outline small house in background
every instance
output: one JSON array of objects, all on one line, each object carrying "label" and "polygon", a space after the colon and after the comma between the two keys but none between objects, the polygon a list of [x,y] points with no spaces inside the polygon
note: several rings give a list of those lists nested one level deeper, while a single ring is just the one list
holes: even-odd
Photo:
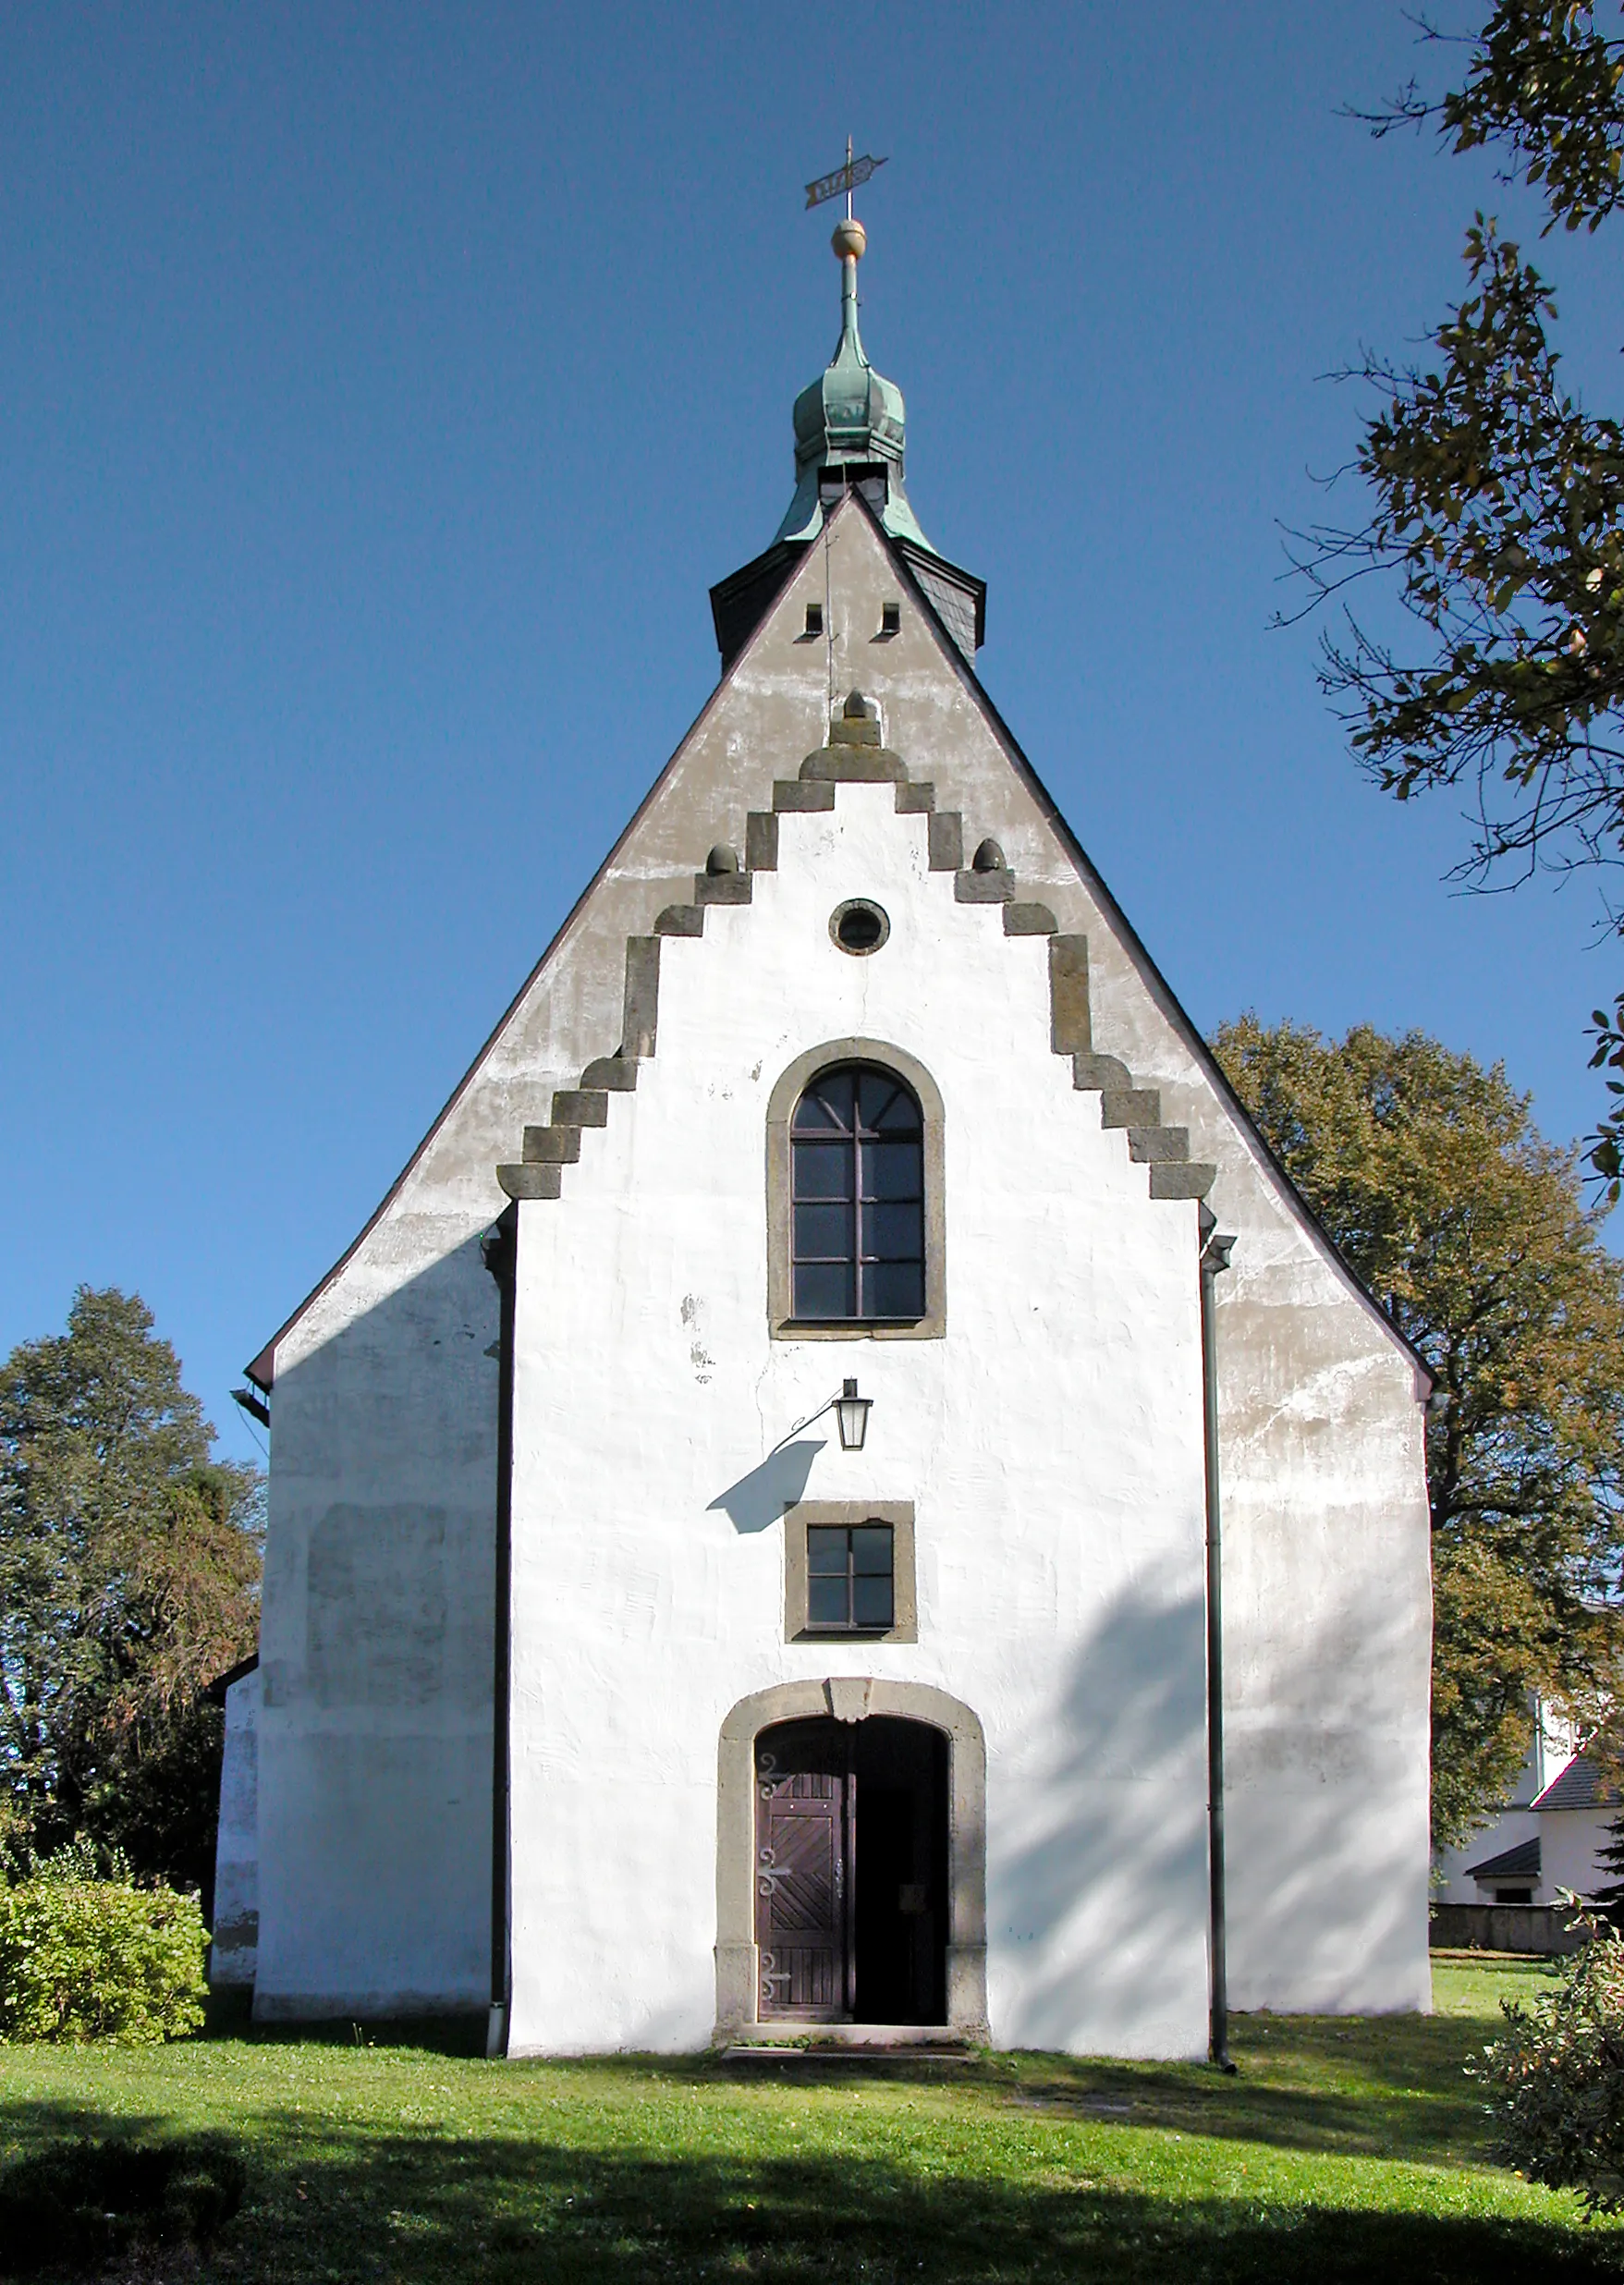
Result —
[{"label": "small house in background", "polygon": [[[1535,1700],[1529,1752],[1505,1807],[1461,1848],[1439,1851],[1435,1867],[1435,1903],[1447,1911],[1435,1918],[1437,1933],[1447,1940],[1490,1942],[1486,1925],[1456,1916],[1453,1907],[1556,1907],[1564,1891],[1586,1900],[1619,1876],[1601,1861],[1612,1823],[1624,1804],[1597,1765],[1580,1751],[1573,1726]],[[1500,1920],[1495,1948],[1542,1949],[1538,1937],[1545,1922]]]},{"label": "small house in background", "polygon": [[[1133,2056],[1202,2055],[1228,1985],[1239,2007],[1353,2011],[1426,2007],[1430,1609],[1423,1368],[1314,1222],[980,682],[986,588],[930,544],[907,497],[902,392],[871,367],[858,331],[859,224],[836,230],[844,284],[836,356],[794,404],[795,495],[770,546],[711,592],[723,672],[713,695],[367,1228],[248,1368],[269,1409],[271,1458],[261,1668],[232,1691],[221,1887],[262,2021],[487,2010],[492,2051],[679,2050],[732,2039],[944,2037]],[[733,434],[726,373],[670,379],[696,483]],[[1215,868],[1254,867],[1217,788],[1164,829],[1210,845]],[[1040,417],[986,443],[1015,483],[1044,481]],[[1136,756],[1094,742],[1097,768],[1132,776]]]},{"label": "small house in background", "polygon": [[1601,1852],[1609,1843],[1611,1823],[1620,1815],[1620,1796],[1593,1761],[1581,1753],[1573,1756],[1536,1798],[1532,1807],[1540,1823],[1541,1880],[1554,1897],[1559,1889],[1587,1897],[1618,1881],[1619,1875],[1603,1864]]}]

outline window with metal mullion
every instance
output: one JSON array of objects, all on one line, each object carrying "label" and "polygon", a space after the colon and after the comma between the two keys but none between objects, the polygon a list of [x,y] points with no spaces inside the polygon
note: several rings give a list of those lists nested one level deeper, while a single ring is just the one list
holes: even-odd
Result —
[{"label": "window with metal mullion", "polygon": [[810,1526],[807,1536],[808,1624],[858,1632],[885,1631],[895,1622],[894,1532],[889,1524],[872,1523],[857,1526]]},{"label": "window with metal mullion", "polygon": [[842,1319],[859,1314],[861,1305],[857,1287],[857,1252],[854,1142],[847,1135],[835,1138],[798,1139],[794,1154],[793,1243],[794,1305],[797,1314],[812,1319]]},{"label": "window with metal mullion", "polygon": [[922,1314],[924,1243],[922,1154],[916,1138],[910,1135],[893,1141],[864,1137],[856,1141],[854,1174],[858,1315],[869,1319],[899,1318]]},{"label": "window with metal mullion", "polygon": [[918,1106],[910,1091],[892,1074],[864,1066],[832,1071],[807,1090],[796,1110],[792,1131],[792,1313],[805,1322],[903,1323],[922,1316],[925,1307],[922,1139]]}]

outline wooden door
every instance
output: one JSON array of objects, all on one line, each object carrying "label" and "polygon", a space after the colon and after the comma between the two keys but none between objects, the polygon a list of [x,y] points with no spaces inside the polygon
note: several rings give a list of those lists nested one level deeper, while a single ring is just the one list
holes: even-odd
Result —
[{"label": "wooden door", "polygon": [[851,1907],[855,1790],[850,1728],[829,1720],[780,1725],[758,1739],[756,1764],[756,1936],[760,1963],[760,2016],[816,2022],[850,2021],[853,2012],[855,1967]]}]

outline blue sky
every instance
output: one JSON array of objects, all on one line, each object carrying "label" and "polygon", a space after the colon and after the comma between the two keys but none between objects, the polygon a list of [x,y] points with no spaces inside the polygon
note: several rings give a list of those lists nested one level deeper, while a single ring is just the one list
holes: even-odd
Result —
[{"label": "blue sky", "polygon": [[[1471,899],[1440,881],[1461,837],[1447,799],[1401,812],[1361,781],[1314,684],[1313,629],[1277,633],[1285,526],[1322,511],[1313,480],[1349,457],[1361,399],[1321,378],[1370,345],[1402,353],[1460,291],[1459,238],[1476,203],[1527,220],[1487,167],[1409,138],[1375,144],[1337,106],[1378,99],[1421,64],[1398,0],[1259,0],[1235,6],[852,5],[822,16],[770,6],[83,7],[55,0],[0,19],[0,1348],[58,1326],[79,1280],[140,1290],[234,1451],[253,1450],[226,1392],[373,1207],[715,680],[706,589],[768,543],[791,491],[790,402],[835,345],[838,274],[800,187],[855,141],[891,161],[861,199],[865,344],[909,397],[910,498],[934,544],[990,581],[983,679],[1192,1014],[1421,1027],[1507,1069],[1558,1138],[1594,1123],[1581,1024],[1620,973],[1590,884]],[[1614,247],[1548,241],[1572,378],[1614,404],[1624,317]]]}]

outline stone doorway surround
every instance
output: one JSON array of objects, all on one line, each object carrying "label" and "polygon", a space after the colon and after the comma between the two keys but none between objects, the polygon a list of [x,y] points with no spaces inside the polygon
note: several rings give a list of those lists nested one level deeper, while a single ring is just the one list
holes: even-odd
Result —
[{"label": "stone doorway surround", "polygon": [[759,1963],[754,1934],[755,1743],[759,1732],[781,1722],[823,1717],[852,1724],[874,1715],[922,1722],[946,1735],[948,1750],[948,1917],[946,1972],[947,2030],[961,2040],[988,2040],[985,1962],[985,1741],[980,1719],[968,1706],[934,1686],[855,1676],[843,1676],[788,1683],[754,1693],[737,1703],[722,1723],[718,1750],[716,1900],[717,2044],[725,2044],[754,2031],[758,2023]]}]

